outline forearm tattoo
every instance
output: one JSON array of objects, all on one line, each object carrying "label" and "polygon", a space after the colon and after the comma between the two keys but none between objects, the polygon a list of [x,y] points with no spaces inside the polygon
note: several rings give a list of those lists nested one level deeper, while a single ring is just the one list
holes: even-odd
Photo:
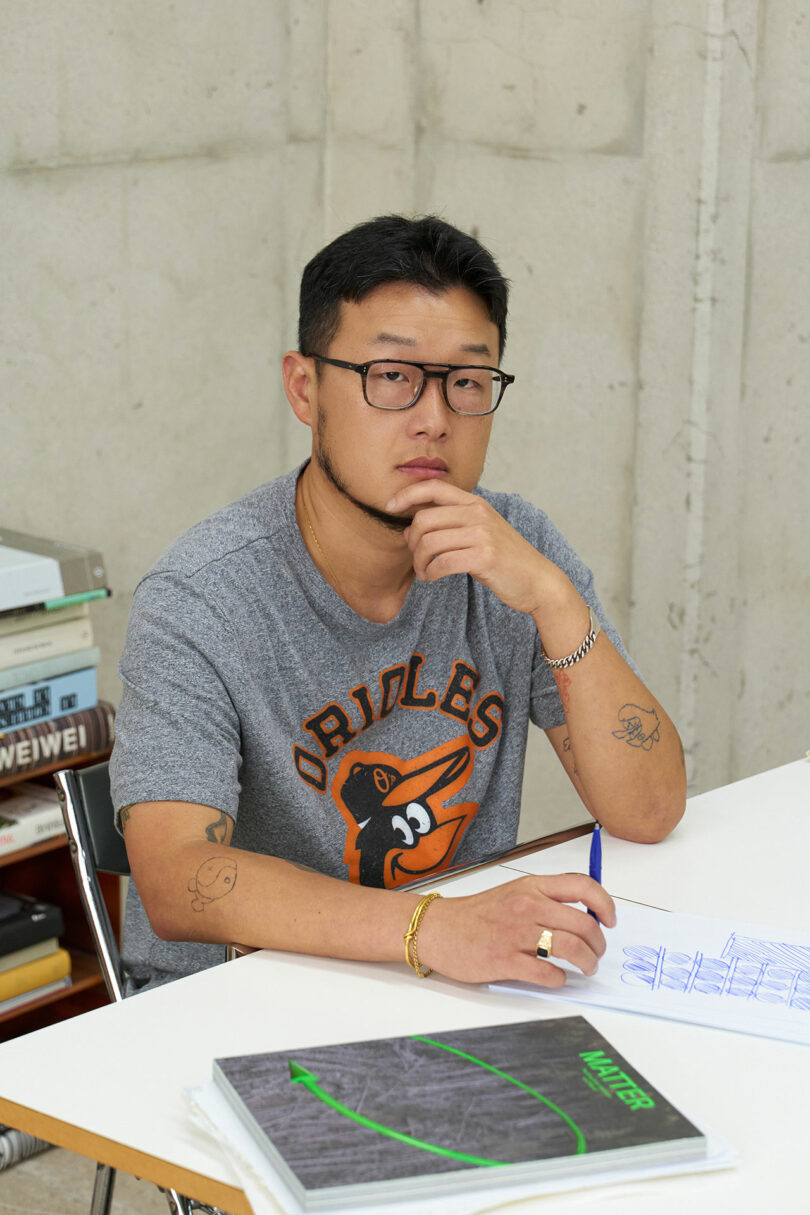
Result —
[{"label": "forearm tattoo", "polygon": [[645,709],[637,705],[628,703],[622,706],[618,714],[622,729],[613,731],[613,737],[625,741],[627,745],[649,751],[656,742],[660,741],[660,724],[658,716],[654,709]]},{"label": "forearm tattoo", "polygon": [[574,775],[578,775],[578,769],[576,763],[576,761],[571,748],[570,737],[566,736],[563,740],[563,750],[567,753],[571,754],[572,760],[572,770]]},{"label": "forearm tattoo", "polygon": [[223,812],[218,819],[206,827],[206,839],[212,843],[225,843],[227,838],[228,822]]},{"label": "forearm tattoo", "polygon": [[234,888],[237,877],[237,863],[226,857],[212,857],[202,863],[188,885],[188,890],[192,895],[192,911],[201,912],[213,901],[228,895]]},{"label": "forearm tattoo", "polygon": [[571,677],[566,670],[554,670],[553,674],[561,701],[564,713],[567,719],[569,710]]}]

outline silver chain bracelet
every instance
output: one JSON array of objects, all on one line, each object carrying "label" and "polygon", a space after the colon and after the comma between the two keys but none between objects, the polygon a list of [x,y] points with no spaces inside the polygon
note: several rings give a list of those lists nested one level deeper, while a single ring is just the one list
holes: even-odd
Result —
[{"label": "silver chain bracelet", "polygon": [[541,644],[541,655],[547,666],[554,670],[566,669],[578,662],[589,652],[601,630],[601,626],[594,614],[593,609],[589,607],[590,630],[578,648],[568,655],[562,658],[556,659],[549,658]]}]

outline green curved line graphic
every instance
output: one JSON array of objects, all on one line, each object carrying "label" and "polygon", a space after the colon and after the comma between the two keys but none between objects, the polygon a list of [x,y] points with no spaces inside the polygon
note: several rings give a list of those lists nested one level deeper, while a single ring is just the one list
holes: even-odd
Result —
[{"label": "green curved line graphic", "polygon": [[577,1144],[575,1154],[583,1154],[587,1152],[585,1137],[577,1124],[551,1100],[516,1078],[501,1070],[465,1052],[453,1047],[419,1035],[412,1035],[412,1038],[462,1057],[510,1082],[528,1093],[555,1112],[574,1134]]},{"label": "green curved line graphic", "polygon": [[[414,1147],[442,1156],[485,1167],[496,1167],[508,1163],[474,1156],[419,1139],[367,1118],[340,1102],[320,1086],[318,1077],[291,1059],[289,1065],[291,1083],[302,1083],[315,1097],[340,1114],[367,1128]],[[419,1035],[412,1035],[412,1039],[452,1053],[471,1062],[517,1086],[556,1113],[574,1134],[576,1141],[575,1155],[587,1152],[585,1137],[576,1123],[551,1100],[513,1076],[465,1052],[453,1047]]]},{"label": "green curved line graphic", "polygon": [[463,1153],[421,1140],[367,1118],[346,1106],[333,1097],[321,1087],[316,1076],[290,1059],[289,1063],[291,1083],[301,1083],[322,1102],[340,1114],[370,1129],[409,1145],[443,1156],[482,1166],[499,1166],[506,1162],[486,1159]]}]

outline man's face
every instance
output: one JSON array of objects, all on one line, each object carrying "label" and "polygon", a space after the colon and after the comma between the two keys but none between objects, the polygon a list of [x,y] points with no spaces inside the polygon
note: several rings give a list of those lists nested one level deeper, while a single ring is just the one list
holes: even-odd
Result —
[{"label": "man's face", "polygon": [[[442,479],[469,492],[478,482],[483,468],[493,417],[454,414],[446,405],[439,380],[429,378],[417,403],[409,409],[390,412],[373,408],[364,401],[361,378],[356,372],[321,364],[313,424],[313,460],[330,483],[364,512],[393,526],[405,526],[408,521],[385,515],[384,506],[394,493],[417,480]],[[465,288],[455,287],[436,295],[414,285],[397,283],[380,286],[358,303],[342,303],[338,331],[324,355],[356,363],[380,358],[421,362],[429,365],[460,364],[498,365],[498,331],[481,300]]]}]

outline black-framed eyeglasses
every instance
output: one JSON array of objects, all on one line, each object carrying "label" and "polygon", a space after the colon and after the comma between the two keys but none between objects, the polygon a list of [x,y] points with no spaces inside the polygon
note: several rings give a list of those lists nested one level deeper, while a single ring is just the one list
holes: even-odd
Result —
[{"label": "black-framed eyeglasses", "polygon": [[496,368],[474,365],[434,365],[399,360],[377,359],[361,364],[357,364],[324,356],[312,355],[319,362],[354,371],[361,376],[365,401],[373,407],[384,410],[405,410],[415,405],[422,393],[429,377],[441,380],[444,400],[452,412],[469,415],[483,415],[492,413],[497,409],[507,387],[514,382],[515,377]]}]

